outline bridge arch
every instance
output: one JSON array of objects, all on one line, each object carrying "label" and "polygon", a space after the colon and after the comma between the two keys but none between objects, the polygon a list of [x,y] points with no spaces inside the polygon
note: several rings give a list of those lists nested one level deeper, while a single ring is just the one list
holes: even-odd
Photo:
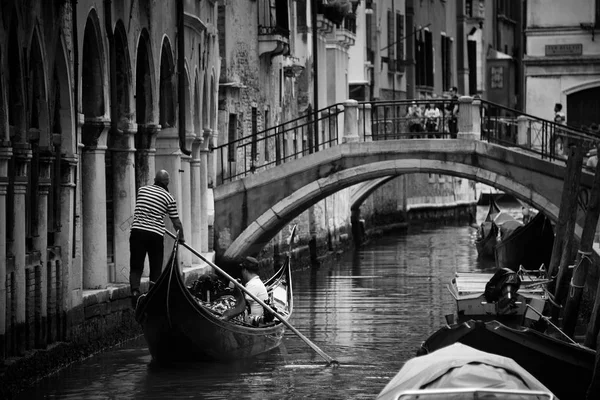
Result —
[{"label": "bridge arch", "polygon": [[485,170],[476,165],[471,165],[454,161],[438,160],[415,158],[400,159],[374,162],[339,171],[309,183],[271,206],[258,218],[247,226],[226,250],[223,256],[226,260],[230,260],[259,251],[283,228],[292,220],[317,202],[341,190],[366,181],[379,180],[381,185],[387,178],[410,173],[440,173],[464,178],[484,183],[500,189],[533,206],[555,221],[558,216],[559,208],[553,202],[536,191],[531,186],[519,182],[509,175]]}]

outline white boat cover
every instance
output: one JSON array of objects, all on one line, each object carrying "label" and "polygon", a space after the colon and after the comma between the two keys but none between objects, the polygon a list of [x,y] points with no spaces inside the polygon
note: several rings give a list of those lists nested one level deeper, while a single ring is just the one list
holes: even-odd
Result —
[{"label": "white boat cover", "polygon": [[377,400],[387,400],[396,399],[399,394],[407,390],[424,389],[486,388],[527,390],[551,393],[545,386],[513,360],[509,358],[481,351],[460,343],[456,343],[429,354],[409,359],[396,375],[378,395]]}]

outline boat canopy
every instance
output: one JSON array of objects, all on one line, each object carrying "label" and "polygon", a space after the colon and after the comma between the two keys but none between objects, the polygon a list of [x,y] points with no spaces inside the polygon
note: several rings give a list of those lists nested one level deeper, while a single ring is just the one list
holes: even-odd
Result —
[{"label": "boat canopy", "polygon": [[397,399],[400,394],[406,391],[417,389],[444,389],[467,388],[516,390],[552,393],[542,383],[513,360],[509,358],[481,351],[460,343],[456,343],[426,355],[413,358],[406,362],[397,374],[385,387],[378,396],[377,400],[386,400]]}]

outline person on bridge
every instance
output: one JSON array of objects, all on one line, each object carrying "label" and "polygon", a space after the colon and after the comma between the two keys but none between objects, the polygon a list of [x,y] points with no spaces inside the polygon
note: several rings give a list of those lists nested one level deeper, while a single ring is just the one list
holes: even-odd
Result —
[{"label": "person on bridge", "polygon": [[451,138],[457,138],[458,128],[458,112],[459,108],[458,103],[458,87],[454,86],[450,88],[450,94],[451,98],[446,108],[448,116],[448,128]]},{"label": "person on bridge", "polygon": [[184,242],[183,226],[179,218],[176,202],[172,195],[168,192],[169,176],[167,171],[161,170],[156,173],[154,184],[141,187],[138,191],[130,235],[130,286],[132,297],[132,306],[135,308],[140,292],[140,282],[147,253],[149,261],[151,286],[158,279],[162,271],[164,247],[164,233],[165,229],[164,216],[169,215],[175,229],[179,232],[179,241]]},{"label": "person on bridge", "polygon": [[[247,291],[260,300],[266,302],[268,299],[268,294],[265,286],[258,274],[259,270],[259,261],[252,257],[246,257],[240,265],[242,276],[242,281]],[[264,314],[263,306],[246,293],[245,299],[249,310],[246,321],[257,326]]]},{"label": "person on bridge", "polygon": [[436,133],[438,132],[439,122],[441,118],[441,113],[435,102],[430,102],[426,108],[425,113],[424,112],[426,130],[429,134],[429,137],[437,137]]}]

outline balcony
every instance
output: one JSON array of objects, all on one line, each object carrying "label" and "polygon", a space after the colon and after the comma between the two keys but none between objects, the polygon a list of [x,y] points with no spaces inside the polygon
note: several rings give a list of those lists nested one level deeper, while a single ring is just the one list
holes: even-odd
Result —
[{"label": "balcony", "polygon": [[258,28],[259,56],[267,55],[272,58],[278,55],[285,55],[289,54],[289,38],[290,34],[289,25],[289,9],[287,0],[281,0],[274,2],[267,0],[258,0],[258,13],[259,21]]}]

